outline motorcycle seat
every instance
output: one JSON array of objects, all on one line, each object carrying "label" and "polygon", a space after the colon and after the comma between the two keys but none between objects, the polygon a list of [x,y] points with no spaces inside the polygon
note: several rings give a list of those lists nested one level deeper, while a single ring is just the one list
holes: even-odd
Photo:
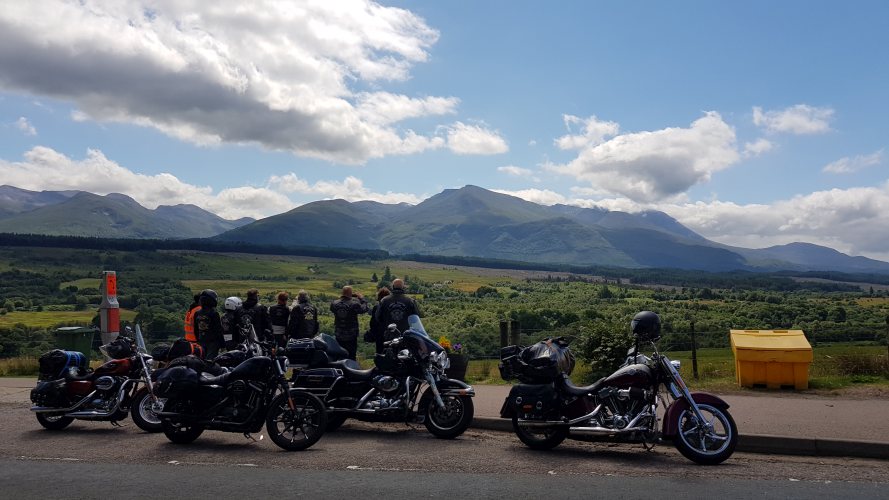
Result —
[{"label": "motorcycle seat", "polygon": [[66,370],[64,373],[64,379],[67,381],[88,381],[94,379],[94,372],[91,370],[88,371],[84,370],[80,370],[75,373],[70,370]]},{"label": "motorcycle seat", "polygon": [[231,372],[226,372],[220,375],[216,376],[206,372],[201,372],[199,380],[199,384],[203,386],[216,385],[221,386],[225,386]]},{"label": "motorcycle seat", "polygon": [[360,370],[360,366],[356,360],[349,359],[343,359],[329,362],[328,365],[331,367],[343,369],[344,368],[349,368],[353,370]]},{"label": "motorcycle seat", "polygon": [[605,377],[588,386],[575,386],[567,376],[563,376],[563,382],[562,386],[564,391],[568,394],[574,396],[584,396],[596,392],[604,385]]},{"label": "motorcycle seat", "polygon": [[351,381],[367,381],[372,379],[376,372],[375,368],[365,370],[355,369],[345,365],[339,367],[343,372],[347,379]]}]

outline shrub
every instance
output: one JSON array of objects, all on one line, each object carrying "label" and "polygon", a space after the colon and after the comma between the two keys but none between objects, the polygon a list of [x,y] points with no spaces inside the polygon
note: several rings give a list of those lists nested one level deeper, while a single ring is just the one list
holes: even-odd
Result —
[{"label": "shrub", "polygon": [[618,368],[625,360],[628,348],[632,345],[632,337],[625,326],[601,321],[584,325],[581,330],[580,339],[573,350],[577,356],[589,364],[589,380],[592,381],[610,374]]}]

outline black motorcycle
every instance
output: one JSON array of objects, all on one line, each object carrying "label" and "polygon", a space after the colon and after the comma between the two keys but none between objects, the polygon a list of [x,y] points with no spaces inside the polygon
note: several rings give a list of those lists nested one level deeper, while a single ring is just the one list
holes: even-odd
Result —
[{"label": "black motorcycle", "polygon": [[[517,379],[524,383],[514,386],[501,408],[501,417],[511,418],[514,431],[522,442],[533,449],[552,449],[567,438],[590,441],[641,443],[648,449],[659,441],[670,441],[685,457],[699,464],[719,464],[731,456],[737,444],[738,434],[736,424],[726,409],[730,406],[718,396],[701,392],[690,392],[678,371],[679,363],[658,352],[655,342],[660,338],[660,321],[656,314],[647,311],[636,315],[632,323],[635,343],[623,365],[616,372],[588,386],[580,387],[573,385],[561,361],[569,352],[567,339],[548,339],[534,349],[512,346],[502,349],[500,370],[504,379]],[[639,353],[639,342],[650,342],[655,351],[650,357]],[[658,406],[664,406],[663,423],[659,425]],[[548,359],[535,355],[541,352],[549,353]]]},{"label": "black motorcycle", "polygon": [[328,412],[328,430],[334,430],[349,418],[365,421],[421,423],[436,437],[448,439],[461,435],[471,423],[475,411],[471,397],[475,395],[473,388],[461,381],[448,379],[444,372],[449,366],[447,352],[428,336],[418,316],[412,314],[409,318],[410,329],[399,333],[393,324],[389,326],[389,335],[394,339],[385,343],[384,352],[375,356],[375,368],[360,370],[352,360],[332,361],[341,348],[328,335],[289,343],[287,352],[294,366],[306,368],[294,372],[293,387],[316,395],[324,401]]},{"label": "black motorcycle", "polygon": [[307,449],[320,439],[327,425],[327,418],[324,403],[314,395],[305,391],[290,388],[285,375],[289,368],[287,357],[275,355],[274,345],[256,342],[272,356],[251,356],[218,376],[199,372],[186,366],[172,367],[157,371],[155,389],[159,396],[167,398],[163,411],[157,412],[164,433],[170,441],[180,444],[191,443],[206,430],[218,430],[228,432],[242,432],[245,436],[262,431],[264,423],[269,436],[276,445],[288,451]]}]

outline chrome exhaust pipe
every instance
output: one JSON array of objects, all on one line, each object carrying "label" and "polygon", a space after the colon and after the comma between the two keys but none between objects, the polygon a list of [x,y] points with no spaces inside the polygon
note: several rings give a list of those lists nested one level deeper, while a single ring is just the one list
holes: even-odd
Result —
[{"label": "chrome exhaust pipe", "polygon": [[648,430],[646,427],[629,427],[622,429],[618,429],[599,427],[576,427],[570,429],[570,433],[581,435],[592,435],[596,436],[601,435],[613,435],[634,432],[642,432]]},{"label": "chrome exhaust pipe", "polygon": [[29,409],[36,413],[57,413],[62,412],[67,413],[75,410],[81,406],[87,401],[91,399],[96,393],[96,391],[94,391],[72,406],[68,408],[44,407],[34,406]]}]

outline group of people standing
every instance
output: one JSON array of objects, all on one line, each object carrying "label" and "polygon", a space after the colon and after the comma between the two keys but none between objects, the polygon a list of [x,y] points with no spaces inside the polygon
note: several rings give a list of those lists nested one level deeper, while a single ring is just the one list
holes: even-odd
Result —
[{"label": "group of people standing", "polygon": [[[217,311],[218,299],[216,292],[208,289],[194,296],[194,301],[185,316],[185,340],[201,344],[206,359],[214,359],[221,349],[235,349],[243,340],[240,328],[248,317],[260,340],[274,341],[279,347],[284,347],[288,339],[312,338],[319,331],[318,312],[309,299],[309,294],[301,289],[291,307],[287,305],[290,296],[285,292],[277,293],[277,304],[267,307],[259,303],[258,289],[247,290],[247,299],[242,302],[239,297],[228,297],[224,303],[224,311],[221,317]],[[377,294],[377,304],[371,309],[363,295],[348,286],[342,288],[341,297],[329,305],[334,317],[334,331],[336,339],[348,352],[351,359],[356,359],[359,330],[358,315],[370,313],[370,327],[364,334],[365,341],[375,342],[377,352],[382,351],[387,326],[394,323],[400,332],[408,329],[408,317],[413,314],[420,315],[416,301],[405,294],[404,280],[394,279],[391,290],[385,287],[380,288]]]}]

